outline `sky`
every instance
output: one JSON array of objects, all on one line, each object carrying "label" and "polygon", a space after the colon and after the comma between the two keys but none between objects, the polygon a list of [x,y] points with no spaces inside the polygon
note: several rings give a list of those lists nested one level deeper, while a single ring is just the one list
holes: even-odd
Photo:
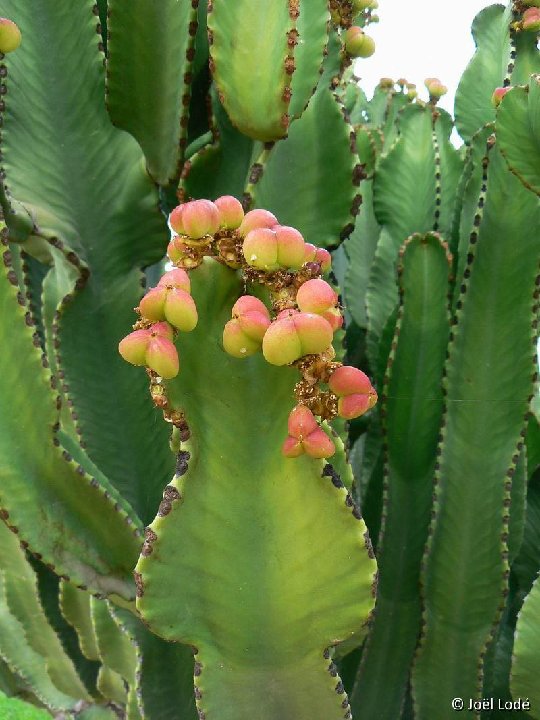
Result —
[{"label": "sky", "polygon": [[370,98],[381,77],[388,77],[395,80],[402,77],[417,85],[420,97],[428,99],[423,80],[427,77],[438,77],[448,88],[449,92],[438,104],[453,114],[454,95],[460,77],[473,54],[475,48],[470,31],[472,20],[481,9],[493,3],[488,0],[454,0],[450,3],[439,0],[379,0],[379,23],[370,25],[366,32],[376,41],[376,53],[370,58],[356,61],[355,74],[362,79],[360,84]]}]

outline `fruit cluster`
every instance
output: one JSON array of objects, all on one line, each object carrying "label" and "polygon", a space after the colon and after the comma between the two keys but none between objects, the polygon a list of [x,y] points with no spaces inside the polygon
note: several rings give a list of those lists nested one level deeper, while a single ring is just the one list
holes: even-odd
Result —
[{"label": "fruit cluster", "polygon": [[348,420],[360,416],[375,404],[377,395],[366,375],[359,370],[334,361],[333,335],[344,324],[336,292],[320,275],[330,270],[331,258],[329,252],[306,242],[298,229],[281,225],[273,214],[261,208],[245,213],[240,202],[232,196],[223,196],[214,201],[196,200],[179,205],[170,213],[169,222],[173,235],[168,247],[168,257],[176,267],[163,275],[157,286],[147,292],[136,309],[140,315],[133,332],[120,342],[119,351],[123,358],[134,365],[144,365],[163,379],[172,379],[179,373],[179,358],[173,339],[176,332],[189,332],[196,327],[198,318],[195,303],[190,294],[190,281],[186,270],[197,268],[206,256],[242,272],[246,283],[265,286],[270,298],[270,309],[257,297],[247,294],[239,298],[232,308],[232,316],[223,329],[223,348],[234,358],[247,358],[261,351],[267,363],[278,366],[295,365],[303,376],[295,387],[296,405],[289,417],[289,434],[282,451],[288,457],[296,457],[303,453],[319,458],[328,457],[336,451],[333,442],[318,425],[315,416],[327,421],[339,416]]}]

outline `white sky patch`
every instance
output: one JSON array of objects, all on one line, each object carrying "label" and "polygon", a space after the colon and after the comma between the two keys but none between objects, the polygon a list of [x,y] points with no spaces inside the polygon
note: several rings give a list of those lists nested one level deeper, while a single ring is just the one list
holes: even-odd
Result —
[{"label": "white sky patch", "polygon": [[379,0],[378,14],[381,22],[369,26],[366,31],[376,41],[376,52],[371,58],[356,60],[354,73],[361,78],[360,85],[370,98],[381,77],[388,77],[396,80],[402,77],[416,84],[421,98],[427,100],[427,92],[423,84],[426,77],[438,77],[450,92],[439,101],[439,105],[453,114],[455,91],[460,78],[474,52],[475,47],[470,30],[473,19],[480,10],[494,3],[483,0],[453,0],[452,4],[439,0]]}]

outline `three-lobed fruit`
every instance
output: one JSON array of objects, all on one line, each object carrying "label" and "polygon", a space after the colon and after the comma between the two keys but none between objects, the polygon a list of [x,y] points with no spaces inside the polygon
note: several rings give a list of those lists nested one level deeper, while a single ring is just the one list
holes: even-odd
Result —
[{"label": "three-lobed fruit", "polygon": [[294,228],[286,226],[276,225],[272,228],[262,227],[255,228],[247,233],[243,243],[243,254],[247,263],[254,268],[270,272],[286,268],[299,269],[304,262],[305,250],[305,242],[300,232]]},{"label": "three-lobed fruit", "polygon": [[340,417],[350,420],[361,416],[375,405],[377,401],[377,394],[370,381],[367,375],[360,370],[351,366],[340,366],[332,373],[328,384],[330,389],[338,398],[338,413]]},{"label": "three-lobed fruit", "polygon": [[220,226],[225,229],[233,230],[239,228],[244,219],[244,211],[241,203],[233,196],[228,195],[217,198],[214,203],[218,209],[220,217]]},{"label": "three-lobed fruit", "polygon": [[164,274],[156,287],[151,289],[142,299],[139,306],[140,312],[145,319],[152,321],[166,320],[173,326],[184,332],[190,332],[196,327],[198,320],[198,315],[195,303],[190,294],[190,281],[186,272],[181,269],[174,269]]},{"label": "three-lobed fruit", "polygon": [[231,355],[238,358],[248,357],[258,352],[261,348],[261,344],[266,331],[270,325],[270,314],[263,302],[252,296],[247,295],[239,298],[232,309],[232,319],[226,323],[223,333],[223,345],[226,352]]},{"label": "three-lobed fruit", "polygon": [[298,405],[291,411],[288,421],[288,436],[282,445],[282,453],[289,458],[295,458],[305,453],[312,457],[320,459],[332,456],[335,452],[334,443],[318,425],[312,412],[306,406]]},{"label": "three-lobed fruit", "polygon": [[263,354],[266,360],[271,364],[280,366],[289,364],[302,357],[309,354],[318,354],[326,350],[332,344],[333,332],[331,325],[321,316],[311,313],[304,313],[292,310],[287,310],[280,313],[265,333],[262,344]]},{"label": "three-lobed fruit", "polygon": [[375,42],[370,36],[366,35],[361,27],[357,26],[352,26],[345,31],[344,43],[346,52],[352,57],[356,57],[367,58],[373,55],[375,51]]},{"label": "three-lobed fruit", "polygon": [[173,231],[179,235],[183,235],[193,239],[197,240],[209,235],[216,233],[220,226],[221,222],[220,213],[217,206],[211,201],[204,199],[190,201],[174,208],[169,217],[169,223]]},{"label": "three-lobed fruit", "polygon": [[491,98],[491,102],[494,108],[499,106],[507,92],[512,89],[512,86],[508,86],[504,87],[497,87],[494,91]]},{"label": "three-lobed fruit", "polygon": [[173,330],[167,322],[159,322],[146,329],[136,330],[121,340],[118,347],[120,355],[129,363],[138,366],[148,366],[164,379],[172,379],[179,373],[179,360],[177,351],[173,341]]},{"label": "three-lobed fruit", "polygon": [[297,292],[296,299],[299,309],[303,312],[314,313],[320,315],[328,321],[334,331],[340,328],[343,323],[343,318],[337,307],[338,300],[338,296],[329,284],[325,281],[319,278],[315,278],[308,281],[301,285]]}]

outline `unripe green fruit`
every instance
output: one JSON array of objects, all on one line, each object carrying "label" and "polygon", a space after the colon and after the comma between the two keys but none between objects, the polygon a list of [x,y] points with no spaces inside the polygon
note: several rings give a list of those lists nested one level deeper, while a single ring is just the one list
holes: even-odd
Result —
[{"label": "unripe green fruit", "polygon": [[540,8],[536,7],[531,7],[525,11],[523,15],[522,24],[523,30],[527,31],[536,32],[540,31]]},{"label": "unripe green fruit", "polygon": [[246,237],[249,232],[258,228],[272,228],[279,223],[278,222],[277,218],[269,211],[262,209],[256,209],[248,212],[245,216],[238,230],[239,234],[243,237]]},{"label": "unripe green fruit", "polygon": [[221,227],[228,229],[235,229],[239,228],[244,219],[244,211],[240,202],[234,196],[223,196],[216,199],[214,204],[215,204],[219,211],[221,222]]},{"label": "unripe green fruit", "polygon": [[345,32],[345,49],[348,54],[353,57],[358,57],[367,58],[374,54],[375,50],[375,42],[370,36],[366,35],[360,26],[352,26]]},{"label": "unripe green fruit", "polygon": [[357,14],[371,7],[371,0],[352,0],[353,14]]},{"label": "unripe green fruit", "polygon": [[243,254],[246,261],[250,266],[260,270],[270,271],[274,271],[280,268],[278,260],[278,247],[276,234],[272,229],[261,227],[250,231],[244,239],[243,248]]},{"label": "unripe green fruit", "polygon": [[255,340],[249,337],[243,330],[238,319],[232,319],[226,323],[223,333],[223,345],[226,352],[236,358],[245,358],[257,353],[261,347],[260,341]]},{"label": "unripe green fruit", "polygon": [[540,0],[522,0],[524,4],[531,7],[535,7],[540,8]]},{"label": "unripe green fruit", "polygon": [[16,23],[6,18],[0,18],[0,53],[6,54],[15,50],[20,46],[22,38],[21,33]]}]

